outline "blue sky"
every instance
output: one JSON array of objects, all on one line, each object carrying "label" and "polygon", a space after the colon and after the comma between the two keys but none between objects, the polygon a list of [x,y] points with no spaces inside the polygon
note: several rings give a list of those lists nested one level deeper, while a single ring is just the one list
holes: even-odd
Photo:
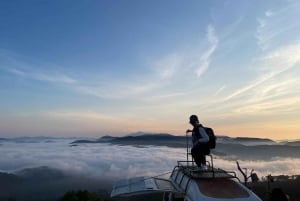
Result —
[{"label": "blue sky", "polygon": [[217,133],[232,136],[266,137],[276,139],[299,139],[300,127],[300,21],[300,2],[291,0],[271,1],[248,0],[238,1],[120,1],[46,1],[0,1],[0,2],[0,136],[48,135],[53,136],[98,136],[107,134],[120,135],[138,131],[153,132],[165,132],[180,135],[189,127],[188,118],[190,114],[197,114],[203,124],[213,127]]}]

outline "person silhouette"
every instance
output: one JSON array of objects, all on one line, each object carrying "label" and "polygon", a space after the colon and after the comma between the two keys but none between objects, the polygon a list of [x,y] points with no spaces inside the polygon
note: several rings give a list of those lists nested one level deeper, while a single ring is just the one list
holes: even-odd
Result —
[{"label": "person silhouette", "polygon": [[192,140],[193,146],[191,150],[192,157],[193,157],[197,166],[197,170],[203,170],[207,169],[206,164],[206,159],[205,154],[206,156],[209,152],[209,149],[207,144],[209,140],[209,137],[206,132],[202,125],[199,122],[198,116],[196,115],[191,115],[189,119],[189,123],[193,126],[193,130],[189,130],[191,129],[186,130],[186,133],[192,132]]}]

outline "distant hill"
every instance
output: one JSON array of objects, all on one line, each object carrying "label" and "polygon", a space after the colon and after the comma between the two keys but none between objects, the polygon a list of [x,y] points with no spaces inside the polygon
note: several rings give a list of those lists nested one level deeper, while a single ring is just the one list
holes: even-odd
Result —
[{"label": "distant hill", "polygon": [[295,141],[291,142],[286,142],[285,145],[294,146],[300,146],[300,141]]},{"label": "distant hill", "polygon": [[219,143],[214,151],[215,151],[216,155],[220,155],[224,156],[228,159],[236,160],[236,157],[245,159],[246,160],[272,160],[272,158],[280,157],[289,158],[300,158],[300,146],[276,145],[278,144],[272,145],[259,145],[247,146],[240,144],[225,144]]},{"label": "distant hill", "polygon": [[235,137],[221,136],[217,136],[217,141],[218,143],[229,144],[237,144],[250,145],[254,146],[255,145],[272,145],[279,144],[275,141],[267,138],[262,138],[244,137]]},{"label": "distant hill", "polygon": [[71,144],[92,143],[108,143],[122,145],[148,145],[161,146],[178,147],[182,147],[186,146],[186,137],[184,136],[176,136],[169,134],[163,133],[159,133],[157,134],[153,134],[133,135],[129,135],[121,137],[104,136],[96,140],[76,140],[71,143]]},{"label": "distant hill", "polygon": [[25,136],[25,137],[6,138],[0,138],[0,142],[5,142],[22,143],[35,143],[44,142],[48,143],[55,142],[57,140],[66,139],[68,138],[56,137],[39,136],[29,137]]},{"label": "distant hill", "polygon": [[7,141],[7,139],[5,138],[0,138],[0,142]]},{"label": "distant hill", "polygon": [[242,145],[268,145],[277,144],[276,142],[270,139],[266,138],[259,138],[243,137],[239,137],[233,138],[225,136],[221,137],[218,137],[218,142],[223,143],[244,144]]},{"label": "distant hill", "polygon": [[[217,145],[215,149],[211,150],[213,154],[225,157],[229,160],[236,160],[236,158],[242,158],[252,160],[269,160],[275,157],[289,157],[300,158],[300,146],[292,146],[289,144],[280,144],[270,139],[262,138],[253,138],[241,137],[233,138],[226,136],[217,136]],[[165,146],[177,148],[186,148],[187,144],[187,140],[186,136],[176,136],[169,134],[164,133],[154,134],[146,134],[141,135],[130,135],[119,137],[105,136],[101,138],[93,140],[77,140],[71,143],[73,145],[79,145],[82,143],[110,143],[116,145],[128,145],[140,147],[141,146]],[[191,146],[191,138],[189,135],[188,140],[189,146]]]},{"label": "distant hill", "polygon": [[[155,134],[138,132],[121,137],[105,136],[98,139],[90,140],[76,140],[72,142],[72,144],[87,143],[103,143],[103,142],[107,143],[127,145],[137,144],[142,145],[150,145],[163,146],[178,147],[186,146],[186,136],[177,136],[166,133],[159,133]],[[233,138],[226,136],[217,136],[217,143],[237,144],[250,145],[264,145],[276,144],[276,142],[270,139],[255,138],[241,137]],[[190,141],[191,136],[187,137]]]}]

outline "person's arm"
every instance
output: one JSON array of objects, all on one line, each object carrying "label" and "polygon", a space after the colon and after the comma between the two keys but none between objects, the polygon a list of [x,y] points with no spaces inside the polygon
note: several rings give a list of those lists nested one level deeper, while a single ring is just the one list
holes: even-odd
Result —
[{"label": "person's arm", "polygon": [[200,127],[199,128],[199,132],[201,136],[201,137],[198,141],[201,143],[207,143],[209,141],[209,137],[205,131],[204,128]]}]

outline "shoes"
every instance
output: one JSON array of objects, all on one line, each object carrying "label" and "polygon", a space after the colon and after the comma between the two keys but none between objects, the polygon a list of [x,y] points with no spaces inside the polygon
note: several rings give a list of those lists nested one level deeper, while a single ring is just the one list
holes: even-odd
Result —
[{"label": "shoes", "polygon": [[208,167],[207,166],[202,164],[201,166],[202,170],[208,170]]},{"label": "shoes", "polygon": [[204,171],[208,170],[207,166],[202,164],[201,166],[197,166],[195,169],[195,171]]},{"label": "shoes", "polygon": [[195,171],[203,171],[202,167],[201,166],[197,166],[195,169]]}]

